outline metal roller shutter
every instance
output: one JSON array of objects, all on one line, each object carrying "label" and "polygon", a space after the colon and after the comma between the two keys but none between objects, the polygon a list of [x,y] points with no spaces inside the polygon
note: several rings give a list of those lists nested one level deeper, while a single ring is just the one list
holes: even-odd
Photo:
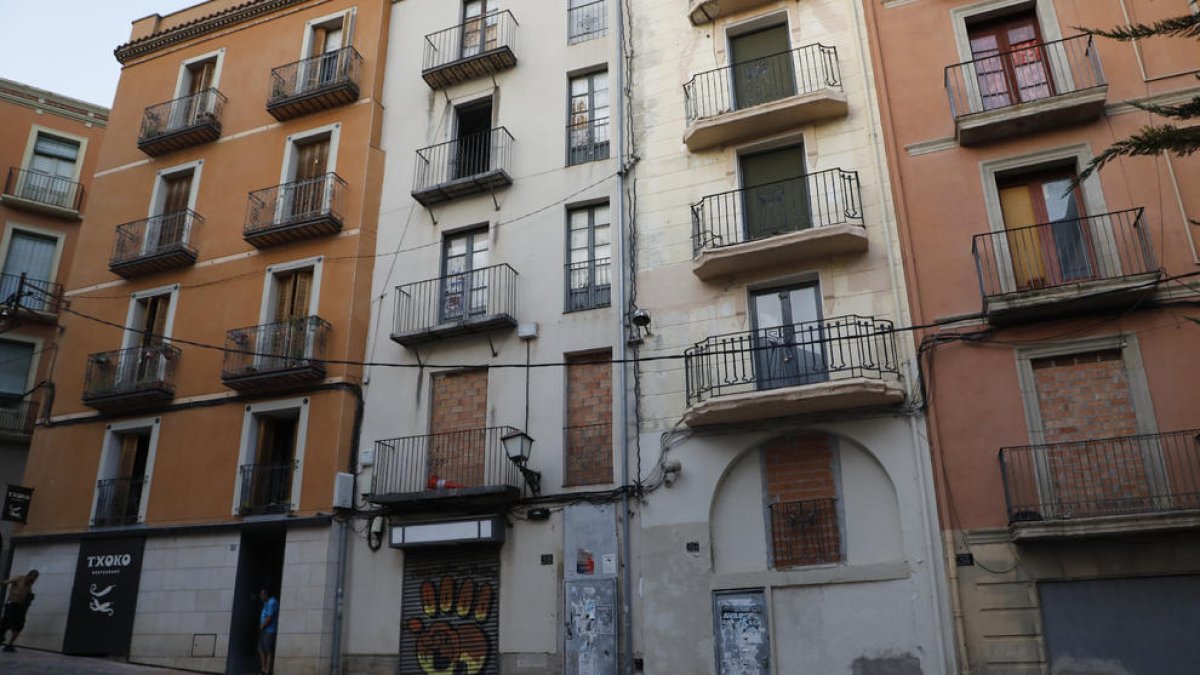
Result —
[{"label": "metal roller shutter", "polygon": [[495,547],[446,547],[411,551],[405,553],[400,650],[401,675],[499,675],[499,549]]}]

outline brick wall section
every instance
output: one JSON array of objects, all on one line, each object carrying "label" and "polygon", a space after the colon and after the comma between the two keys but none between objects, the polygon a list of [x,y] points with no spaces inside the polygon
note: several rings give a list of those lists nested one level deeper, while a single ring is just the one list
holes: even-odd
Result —
[{"label": "brick wall section", "polygon": [[612,378],[611,351],[598,354],[576,355],[566,357],[567,395],[565,441],[564,486],[607,484],[613,482],[612,417]]},{"label": "brick wall section", "polygon": [[[488,370],[473,370],[434,374],[431,379],[431,410],[429,456],[430,473],[428,487],[473,487],[487,484],[489,478],[485,474],[487,439],[484,429],[487,423]],[[494,458],[498,461],[508,461],[503,458]]]},{"label": "brick wall section", "polygon": [[[1120,350],[1106,350],[1037,360],[1032,362],[1045,443],[1058,443],[1132,435],[1139,431],[1126,371]],[[1046,517],[1068,517],[1072,515],[1116,513],[1144,508],[1150,489],[1142,446],[1138,444],[1108,443],[1057,445],[1046,450],[1046,464],[1050,473],[1051,493],[1042,495],[1044,503],[1040,509]]]},{"label": "brick wall section", "polygon": [[841,558],[841,542],[836,503],[837,492],[832,441],[829,437],[822,435],[783,436],[770,442],[763,448],[764,471],[770,514],[773,563],[776,568],[839,562]]}]

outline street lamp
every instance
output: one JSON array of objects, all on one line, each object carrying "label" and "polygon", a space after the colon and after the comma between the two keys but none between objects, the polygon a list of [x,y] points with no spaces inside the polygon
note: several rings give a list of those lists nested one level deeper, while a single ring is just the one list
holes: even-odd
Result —
[{"label": "street lamp", "polygon": [[512,430],[500,438],[508,458],[518,469],[528,485],[531,492],[535,497],[540,495],[540,485],[541,473],[528,469],[526,465],[529,459],[534,439],[522,431]]}]

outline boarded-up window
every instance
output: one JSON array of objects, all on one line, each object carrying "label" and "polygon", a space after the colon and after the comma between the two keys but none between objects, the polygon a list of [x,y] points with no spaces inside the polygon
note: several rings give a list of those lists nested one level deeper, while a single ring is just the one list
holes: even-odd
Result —
[{"label": "boarded-up window", "polygon": [[400,672],[405,674],[452,675],[456,674],[495,675],[499,674],[499,550],[493,547],[455,547],[407,551],[404,560],[404,583],[400,648]]},{"label": "boarded-up window", "polygon": [[612,379],[611,352],[567,356],[567,404],[564,446],[565,452],[564,485],[570,486],[612,483]]},{"label": "boarded-up window", "polygon": [[835,563],[842,560],[833,447],[828,436],[787,436],[776,439],[765,446],[763,452],[773,566],[778,568]]},{"label": "boarded-up window", "polygon": [[487,408],[488,370],[473,370],[435,374],[431,379],[431,413],[427,489],[475,487],[482,486],[485,481],[487,438],[486,426]]}]

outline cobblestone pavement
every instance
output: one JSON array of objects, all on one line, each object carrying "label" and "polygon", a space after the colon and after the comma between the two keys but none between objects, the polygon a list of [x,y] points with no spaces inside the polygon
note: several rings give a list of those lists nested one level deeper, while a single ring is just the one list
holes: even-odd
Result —
[{"label": "cobblestone pavement", "polygon": [[40,651],[19,647],[14,653],[0,652],[0,672],[4,675],[167,675],[186,672],[154,667],[139,666],[103,659],[67,656],[57,653]]}]

